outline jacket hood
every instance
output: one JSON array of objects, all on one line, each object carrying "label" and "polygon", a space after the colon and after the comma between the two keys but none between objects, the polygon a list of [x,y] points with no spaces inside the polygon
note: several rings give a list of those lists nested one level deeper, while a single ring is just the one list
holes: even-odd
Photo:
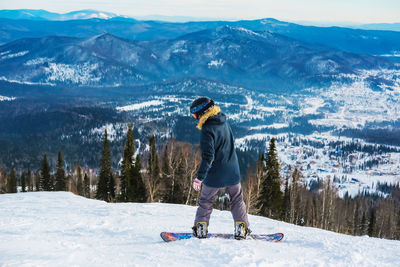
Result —
[{"label": "jacket hood", "polygon": [[227,119],[225,114],[221,112],[207,119],[206,124],[221,124],[225,123]]},{"label": "jacket hood", "polygon": [[201,130],[203,126],[210,118],[215,116],[221,113],[221,110],[219,106],[215,105],[211,107],[205,114],[201,116],[198,122],[197,127],[200,131]]}]

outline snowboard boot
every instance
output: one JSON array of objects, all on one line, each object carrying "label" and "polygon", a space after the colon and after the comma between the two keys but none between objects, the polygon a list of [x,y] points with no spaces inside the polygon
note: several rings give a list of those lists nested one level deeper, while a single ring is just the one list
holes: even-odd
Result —
[{"label": "snowboard boot", "polygon": [[235,227],[234,238],[238,240],[246,239],[248,235],[249,236],[251,232],[251,230],[250,229],[246,227],[246,223],[241,221],[236,221],[235,223]]},{"label": "snowboard boot", "polygon": [[195,226],[194,225],[192,229],[193,231],[193,236],[197,237],[198,238],[206,238],[208,233],[207,227],[207,223],[205,222],[197,222]]}]

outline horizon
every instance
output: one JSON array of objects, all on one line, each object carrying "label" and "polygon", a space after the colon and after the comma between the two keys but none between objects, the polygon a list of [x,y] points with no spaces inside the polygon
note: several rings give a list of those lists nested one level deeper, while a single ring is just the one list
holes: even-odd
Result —
[{"label": "horizon", "polygon": [[309,26],[330,27],[334,26],[343,27],[350,27],[366,25],[371,24],[396,24],[400,23],[400,19],[397,21],[391,22],[381,21],[379,22],[365,23],[350,21],[338,21],[334,22],[330,21],[320,21],[302,20],[280,19],[273,17],[265,17],[245,19],[246,18],[225,18],[203,17],[179,16],[166,15],[156,14],[152,14],[137,16],[133,16],[122,14],[120,14],[108,11],[93,9],[84,9],[74,10],[63,12],[49,11],[51,10],[40,8],[35,9],[27,8],[20,8],[18,9],[0,9],[0,11],[43,11],[61,15],[65,15],[71,13],[89,11],[103,13],[111,13],[119,17],[129,18],[139,20],[150,20],[168,22],[176,23],[195,22],[220,21],[228,21],[255,20],[270,19]]},{"label": "horizon", "polygon": [[250,0],[246,1],[240,0],[201,0],[174,0],[168,1],[162,0],[138,1],[116,0],[112,1],[102,0],[72,0],[67,3],[60,0],[40,0],[33,2],[26,0],[15,0],[1,3],[0,10],[13,10],[24,9],[41,10],[62,14],[83,10],[93,10],[112,13],[132,18],[160,17],[170,21],[182,22],[187,21],[221,21],[252,20],[268,18],[274,18],[278,20],[299,23],[323,25],[329,26],[336,25],[353,25],[383,23],[399,23],[400,2],[395,0],[367,1],[355,0],[351,1],[341,0],[331,3],[327,0],[306,0],[299,3],[295,0],[285,0],[278,3],[268,0]]}]

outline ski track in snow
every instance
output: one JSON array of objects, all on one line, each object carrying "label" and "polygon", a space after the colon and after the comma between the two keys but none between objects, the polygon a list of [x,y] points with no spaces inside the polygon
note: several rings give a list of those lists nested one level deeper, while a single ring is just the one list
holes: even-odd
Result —
[{"label": "ski track in snow", "polygon": [[[32,193],[5,194],[0,195],[0,266],[7,266],[183,266],[396,266],[400,260],[400,242],[366,237],[353,237],[318,229],[296,226],[262,217],[250,216],[251,227],[254,233],[264,233],[283,232],[286,237],[279,243],[248,240],[242,241],[218,239],[199,240],[193,239],[166,243],[161,240],[159,233],[163,231],[173,231],[188,232],[192,225],[196,208],[182,205],[151,203],[142,204],[134,203],[122,203],[114,204],[88,199],[64,192],[36,192]],[[210,222],[210,232],[230,233],[233,229],[233,223],[230,212],[214,210]]]}]

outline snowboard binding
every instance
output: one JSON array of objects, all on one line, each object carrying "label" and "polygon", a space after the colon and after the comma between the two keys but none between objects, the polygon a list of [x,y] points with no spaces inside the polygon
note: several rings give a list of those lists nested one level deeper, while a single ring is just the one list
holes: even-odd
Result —
[{"label": "snowboard binding", "polygon": [[207,238],[208,231],[207,228],[207,223],[205,222],[197,222],[195,226],[192,228],[193,232],[193,236],[197,237],[198,238]]},{"label": "snowboard binding", "polygon": [[240,240],[245,239],[250,235],[251,231],[250,229],[246,227],[246,223],[241,221],[236,221],[235,224],[234,238],[237,240]]}]

